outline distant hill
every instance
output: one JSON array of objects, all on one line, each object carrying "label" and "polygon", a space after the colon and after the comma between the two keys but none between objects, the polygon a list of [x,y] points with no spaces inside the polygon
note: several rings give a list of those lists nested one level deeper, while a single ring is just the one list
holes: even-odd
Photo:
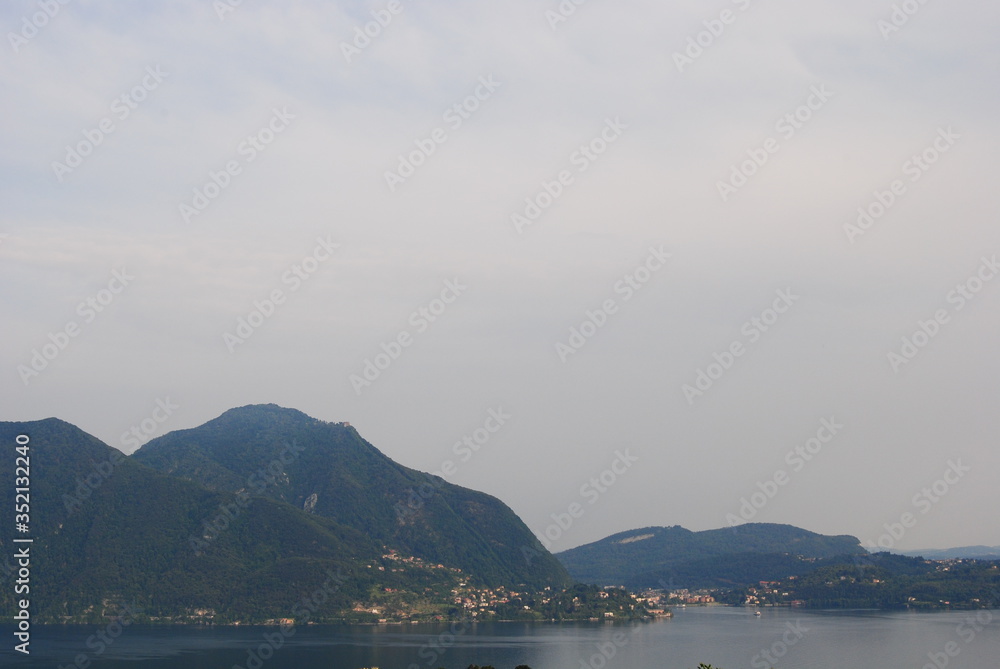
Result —
[{"label": "distant hill", "polygon": [[970,546],[945,549],[928,549],[912,551],[898,551],[897,554],[913,557],[922,557],[931,560],[960,559],[1000,560],[1000,546]]},{"label": "distant hill", "polygon": [[731,528],[694,532],[679,526],[644,528],[616,534],[596,542],[562,552],[556,555],[574,578],[584,582],[605,585],[619,584],[632,588],[660,588],[723,587],[741,585],[806,573],[815,568],[815,559],[866,553],[857,538],[850,536],[825,536],[787,525],[754,523]]},{"label": "distant hill", "polygon": [[837,558],[817,560],[817,567],[810,573],[792,578],[775,579],[765,587],[738,588],[721,594],[720,601],[733,605],[780,606],[792,605],[822,609],[852,609],[967,610],[996,607],[1000,602],[1000,566],[996,562],[971,560],[947,566],[922,559],[884,552],[847,559]]},{"label": "distant hill", "polygon": [[[362,438],[352,426],[314,419],[299,411],[271,405],[256,405],[233,409],[200,427],[171,433],[147,443],[133,455],[134,460],[169,475],[187,479],[213,490],[235,493],[244,490],[282,502],[366,534],[370,540],[430,561],[462,569],[487,585],[569,585],[570,578],[560,563],[546,550],[528,563],[521,549],[539,545],[531,530],[503,502],[489,495],[450,484],[440,478],[399,465]],[[267,473],[272,466],[279,470],[277,477]]]}]

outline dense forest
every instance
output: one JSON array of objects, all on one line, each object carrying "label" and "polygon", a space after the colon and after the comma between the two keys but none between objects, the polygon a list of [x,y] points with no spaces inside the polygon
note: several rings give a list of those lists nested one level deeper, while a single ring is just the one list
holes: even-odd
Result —
[{"label": "dense forest", "polygon": [[868,556],[855,556],[821,562],[813,571],[803,575],[784,578],[750,587],[734,589],[720,596],[720,600],[730,604],[787,605],[794,603],[813,608],[942,609],[971,609],[1000,607],[1000,562],[965,560],[935,561],[886,553],[879,553]]},{"label": "dense forest", "polygon": [[[31,572],[29,598],[34,621],[91,622],[127,609],[136,619],[154,621],[225,622],[288,619],[346,619],[386,617],[379,602],[389,596],[395,611],[419,618],[443,615],[459,588],[515,587],[520,593],[568,587],[572,580],[515,514],[499,500],[398,465],[366,442],[350,426],[320,422],[299,412],[272,406],[235,409],[205,427],[164,436],[163,457],[129,457],[58,418],[26,423],[0,423],[0,442],[14,444],[18,435],[29,436]],[[11,617],[15,610],[13,545],[6,532],[0,538],[0,582],[0,616]],[[8,511],[7,527],[13,527],[14,487],[0,487],[0,502]],[[0,460],[0,478],[14,481],[14,457]],[[532,545],[532,562],[524,560],[522,547]],[[323,602],[304,607],[319,593]],[[157,453],[152,441],[141,452]]]},{"label": "dense forest", "polygon": [[744,585],[805,573],[815,569],[815,560],[848,554],[866,554],[857,538],[848,536],[826,536],[788,525],[751,523],[736,527],[696,532],[680,527],[649,527],[616,534],[596,542],[562,552],[556,556],[576,580],[598,584],[619,584],[631,588],[711,588]]}]

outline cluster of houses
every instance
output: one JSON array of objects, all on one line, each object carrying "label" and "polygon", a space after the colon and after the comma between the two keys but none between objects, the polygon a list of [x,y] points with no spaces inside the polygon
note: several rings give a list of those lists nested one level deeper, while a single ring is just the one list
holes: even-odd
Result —
[{"label": "cluster of houses", "polygon": [[[789,604],[793,606],[803,606],[805,602],[798,600],[789,602],[785,599],[789,596],[789,592],[780,590],[781,583],[774,581],[760,581],[758,586],[754,586],[747,589],[744,605],[755,607],[781,605]],[[794,576],[789,578],[794,581]]]},{"label": "cluster of houses", "polygon": [[[453,572],[461,573],[462,569],[447,567],[442,564],[429,563],[418,557],[400,555],[395,549],[386,549],[389,551],[381,557],[385,559],[420,568],[429,569],[446,569]],[[401,572],[406,570],[403,568],[389,568],[393,572]],[[385,567],[379,566],[378,570],[385,571]]]},{"label": "cluster of houses", "polygon": [[[501,604],[506,604],[519,597],[522,593],[510,591],[503,587],[479,589],[480,590],[468,588],[466,582],[460,582],[458,587],[452,591],[453,603],[466,609],[474,617],[478,615],[478,611],[487,610]],[[546,604],[550,602],[552,598],[545,598],[540,601]],[[545,589],[550,592],[550,587]]]},{"label": "cluster of houses", "polygon": [[710,590],[698,590],[679,589],[670,591],[650,590],[644,591],[637,601],[645,603],[655,615],[654,606],[663,607],[672,606],[703,605],[716,603],[716,599]]}]

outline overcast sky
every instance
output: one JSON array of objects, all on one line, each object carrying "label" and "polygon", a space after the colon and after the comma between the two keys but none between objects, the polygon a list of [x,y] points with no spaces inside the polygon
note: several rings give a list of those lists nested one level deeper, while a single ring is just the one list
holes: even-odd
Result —
[{"label": "overcast sky", "polygon": [[[236,406],[274,402],[329,421],[346,421],[397,462],[500,497],[540,536],[548,529],[554,552],[649,524],[715,529],[735,519],[785,523],[905,549],[1000,543],[997,521],[1000,286],[997,172],[1000,5],[984,1],[916,4],[893,18],[893,3],[852,0],[625,1],[541,2],[343,2],[185,1],[124,3],[72,0],[66,3],[3,2],[0,68],[0,276],[4,332],[0,384],[3,421],[59,417],[129,453],[140,442],[126,432],[154,436],[203,423]],[[479,449],[454,446],[467,435]]]}]

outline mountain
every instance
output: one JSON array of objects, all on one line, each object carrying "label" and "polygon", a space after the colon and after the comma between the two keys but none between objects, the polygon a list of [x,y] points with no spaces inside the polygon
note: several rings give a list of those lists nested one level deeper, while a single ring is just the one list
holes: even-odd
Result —
[{"label": "mountain", "polygon": [[[10,529],[0,533],[0,617],[13,617],[17,599],[29,597],[34,621],[97,622],[130,606],[145,620],[248,622],[292,618],[374,620],[381,616],[425,619],[448,613],[455,589],[464,585],[559,586],[571,582],[565,571],[506,506],[493,498],[402,467],[377,451],[348,426],[323,423],[294,411],[270,406],[231,411],[204,427],[171,434],[145,447],[141,457],[129,457],[58,418],[31,422],[0,422],[0,442],[8,455],[0,459],[0,502],[4,527],[14,528],[16,444],[20,434],[29,437],[30,495],[29,545],[13,543]],[[16,550],[30,551],[30,591],[15,595]],[[141,460],[162,465],[167,454],[173,471],[158,471]],[[530,566],[521,554],[521,545],[536,546]],[[411,509],[406,504],[410,489],[419,491]]]},{"label": "mountain", "polygon": [[[347,424],[321,421],[296,410],[270,405],[256,405],[233,409],[197,428],[173,432],[149,442],[132,456],[136,462],[219,492],[246,492],[289,504],[315,517],[325,518],[363,533],[372,541],[429,561],[461,569],[487,585],[526,585],[534,587],[569,584],[571,580],[559,561],[539,547],[536,537],[508,506],[491,496],[451,484],[438,477],[404,467],[384,455]],[[525,558],[525,549],[530,549],[531,560]]]},{"label": "mountain", "polygon": [[897,551],[898,554],[913,557],[921,557],[931,560],[962,559],[995,560],[1000,560],[1000,546],[980,546],[961,547],[945,549],[927,549],[912,551]]},{"label": "mountain", "polygon": [[596,542],[562,552],[556,555],[574,578],[587,583],[624,585],[631,588],[665,588],[722,587],[754,583],[808,572],[815,568],[815,559],[866,553],[857,538],[849,536],[825,536],[787,525],[753,523],[730,528],[693,532],[682,527],[650,527],[616,534]]},{"label": "mountain", "polygon": [[[49,419],[35,422],[0,423],[0,443],[13,445],[19,434],[29,436],[30,480],[30,532],[30,589],[27,593],[36,620],[96,620],[127,605],[152,617],[194,615],[196,610],[215,612],[216,619],[287,616],[303,593],[317,589],[328,579],[327,572],[353,575],[330,599],[342,607],[365,592],[371,578],[358,570],[358,562],[378,560],[382,548],[360,532],[264,498],[242,506],[233,494],[210,491],[191,482],[165,476],[128,459],[121,453],[64,421]],[[13,544],[6,531],[0,537],[3,558],[0,562],[0,608],[5,614],[13,610],[14,590],[11,557],[26,544]],[[218,523],[220,530],[199,552],[192,548],[192,538],[203,538],[205,521]],[[14,482],[15,461],[12,448],[0,462],[0,478]],[[14,510],[14,486],[0,486],[0,501],[5,509]],[[6,511],[5,526],[13,526],[12,512]]]}]

